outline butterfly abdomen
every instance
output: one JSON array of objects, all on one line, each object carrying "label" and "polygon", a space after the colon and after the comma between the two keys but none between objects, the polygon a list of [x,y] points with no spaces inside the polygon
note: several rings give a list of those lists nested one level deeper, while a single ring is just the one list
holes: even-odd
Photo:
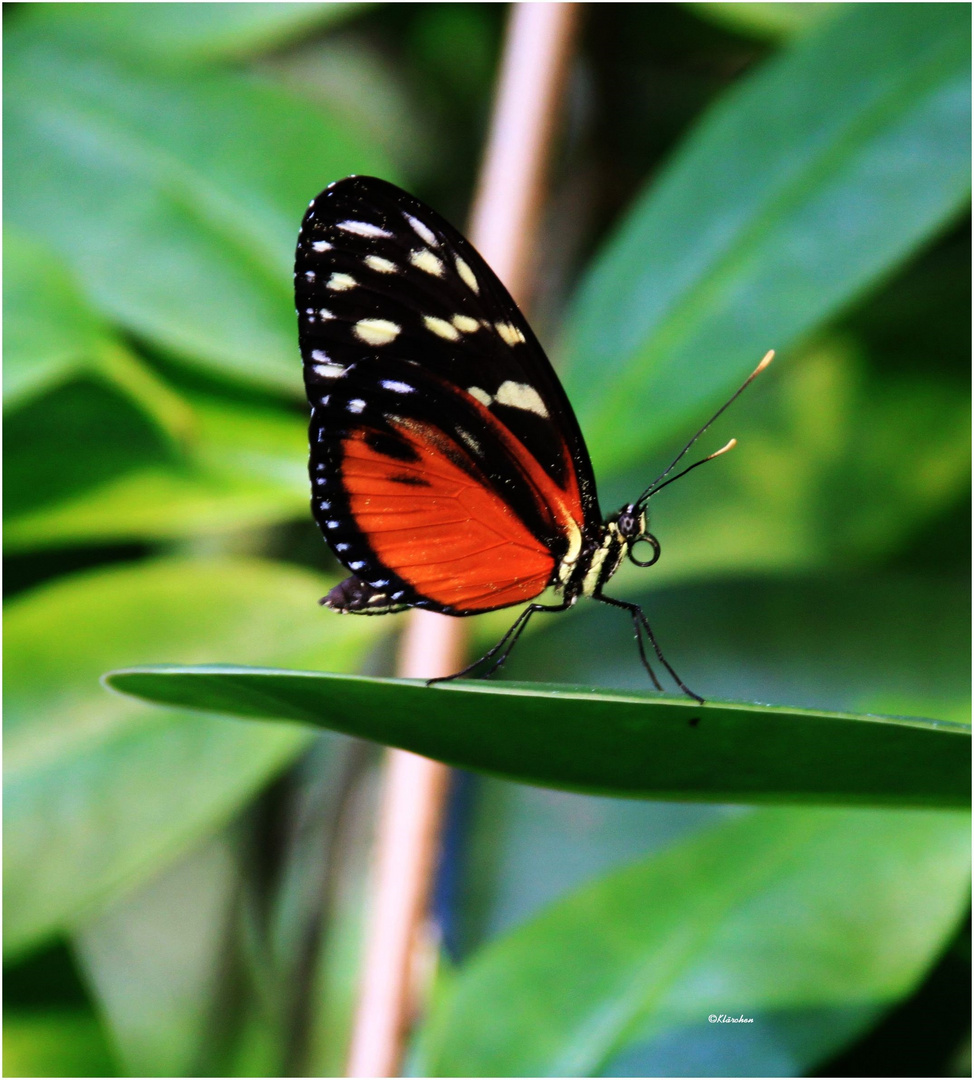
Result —
[{"label": "butterfly abdomen", "polygon": [[390,595],[355,576],[351,576],[332,588],[327,595],[320,600],[320,604],[340,613],[373,614],[382,614],[404,610],[408,605],[392,600]]}]

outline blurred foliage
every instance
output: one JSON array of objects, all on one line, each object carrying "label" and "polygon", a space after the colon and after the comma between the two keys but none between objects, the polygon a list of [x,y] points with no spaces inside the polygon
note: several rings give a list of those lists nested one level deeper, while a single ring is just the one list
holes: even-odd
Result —
[{"label": "blurred foliage", "polygon": [[[341,1070],[354,984],[375,776],[375,750],[337,735],[153,709],[107,693],[96,680],[107,669],[146,662],[239,663],[389,673],[395,620],[332,620],[314,604],[338,571],[309,521],[303,465],[306,424],[290,292],[291,249],[304,206],[329,180],[357,171],[399,181],[462,225],[481,151],[506,9],[488,4],[80,4],[14,5],[5,12],[5,383],[7,659],[5,1071],[7,1075],[331,1075]],[[590,8],[571,85],[539,258],[537,325],[564,369],[597,465],[604,507],[632,498],[769,346],[780,359],[706,439],[740,438],[739,450],[653,501],[664,560],[650,574],[620,573],[617,592],[644,597],[665,650],[684,676],[709,695],[963,720],[968,707],[970,11],[950,4],[608,4]],[[565,1069],[619,1075],[847,1073],[935,1075],[962,1070],[969,1020],[969,937],[957,929],[968,875],[956,817],[899,810],[737,810],[616,801],[469,778],[458,786],[438,896],[448,949],[415,1066],[446,1071]],[[641,686],[626,621],[583,609],[527,637],[511,662],[511,677]],[[756,1014],[741,1041],[705,1021],[707,1012]],[[506,628],[504,613],[477,621],[484,639]],[[569,1014],[549,988],[579,991]]]}]

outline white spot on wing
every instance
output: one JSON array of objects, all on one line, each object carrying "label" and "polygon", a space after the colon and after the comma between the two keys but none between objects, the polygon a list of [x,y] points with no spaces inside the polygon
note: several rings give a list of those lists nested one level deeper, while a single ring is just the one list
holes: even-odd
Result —
[{"label": "white spot on wing", "polygon": [[432,332],[449,341],[458,341],[461,333],[450,323],[444,320],[434,316],[424,316],[424,322],[427,328]]},{"label": "white spot on wing", "polygon": [[525,339],[520,329],[512,324],[508,323],[496,323],[495,328],[502,338],[509,346],[513,346],[519,343],[523,343]]},{"label": "white spot on wing", "polygon": [[353,331],[359,339],[370,345],[383,345],[395,340],[402,328],[397,324],[388,320],[374,318],[360,320],[353,326]]},{"label": "white spot on wing", "polygon": [[385,274],[398,272],[395,264],[389,260],[375,255],[368,255],[364,261],[367,266],[374,271]]},{"label": "white spot on wing", "polygon": [[307,281],[312,282],[314,281],[316,276],[313,271],[306,271],[304,275]]},{"label": "white spot on wing", "polygon": [[338,228],[346,232],[365,237],[381,237],[388,238],[392,236],[392,233],[374,224],[360,221],[347,220],[338,224]]},{"label": "white spot on wing", "polygon": [[479,284],[473,272],[467,263],[461,258],[458,255],[455,259],[455,263],[458,274],[464,282],[475,294],[479,295]]},{"label": "white spot on wing", "polygon": [[428,249],[416,249],[411,252],[409,258],[411,264],[421,270],[436,277],[442,277],[444,268],[442,261]]},{"label": "white spot on wing", "polygon": [[345,291],[354,288],[358,284],[355,278],[350,275],[343,273],[332,273],[326,286],[329,290],[338,291]]},{"label": "white spot on wing", "polygon": [[478,441],[466,430],[458,426],[456,430],[462,441],[478,456],[482,454],[482,450]]},{"label": "white spot on wing", "polygon": [[311,352],[312,361],[313,360],[317,363],[330,363],[330,359],[324,351],[319,349],[316,349]]},{"label": "white spot on wing", "polygon": [[468,388],[467,392],[473,397],[486,407],[489,407],[493,400],[491,395],[481,388],[476,386],[473,386]]},{"label": "white spot on wing", "polygon": [[408,213],[404,215],[407,221],[416,233],[428,244],[434,246],[438,246],[437,236],[422,222]]},{"label": "white spot on wing", "polygon": [[332,249],[333,245],[328,242],[323,240],[313,242],[312,249],[316,252],[323,253]]},{"label": "white spot on wing", "polygon": [[411,393],[415,392],[415,387],[403,382],[396,380],[381,380],[380,385],[386,389],[398,393]]},{"label": "white spot on wing", "polygon": [[463,333],[473,333],[479,329],[480,325],[478,320],[467,315],[457,314],[451,320],[454,327]]},{"label": "white spot on wing", "polygon": [[360,413],[366,408],[366,402],[361,399],[351,399],[347,404],[348,411],[355,413]]},{"label": "white spot on wing", "polygon": [[548,412],[538,392],[528,384],[507,380],[499,388],[496,394],[495,399],[498,403],[533,412],[543,417],[548,417]]},{"label": "white spot on wing", "polygon": [[360,560],[350,561],[348,564],[349,568],[353,570],[360,570],[365,568],[366,564],[364,561]]},{"label": "white spot on wing", "polygon": [[322,321],[326,321],[335,318],[334,314],[327,309],[321,308],[318,313],[319,317]]},{"label": "white spot on wing", "polygon": [[315,374],[322,378],[333,379],[342,376],[346,370],[344,366],[332,363],[327,363],[323,364],[316,364],[313,368]]}]

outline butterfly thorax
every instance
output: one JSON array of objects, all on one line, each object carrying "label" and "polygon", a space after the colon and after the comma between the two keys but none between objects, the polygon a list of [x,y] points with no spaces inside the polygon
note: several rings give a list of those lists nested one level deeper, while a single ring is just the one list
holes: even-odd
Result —
[{"label": "butterfly thorax", "polygon": [[630,551],[634,544],[649,537],[645,512],[637,510],[631,505],[627,505],[606,520],[590,542],[583,544],[577,557],[570,565],[567,559],[563,561],[559,569],[559,584],[555,586],[572,600],[580,596],[592,596],[601,590],[617,571],[623,559]]}]

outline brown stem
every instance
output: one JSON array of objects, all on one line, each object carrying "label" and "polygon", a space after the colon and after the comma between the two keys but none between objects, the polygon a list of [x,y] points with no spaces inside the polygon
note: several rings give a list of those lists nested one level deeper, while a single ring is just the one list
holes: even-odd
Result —
[{"label": "brown stem", "polygon": [[[353,1028],[347,1075],[355,1077],[386,1077],[398,1075],[403,1043],[416,1002],[413,972],[437,856],[449,771],[446,765],[392,749],[387,755],[376,843],[371,910],[368,919],[360,994]],[[471,216],[470,239],[520,303],[525,299],[528,271],[561,94],[577,26],[578,5],[567,3],[519,3],[512,8],[494,105],[491,128]],[[402,677],[429,678],[452,673],[462,667],[464,621],[418,610],[411,613],[400,650],[397,672]]]}]

